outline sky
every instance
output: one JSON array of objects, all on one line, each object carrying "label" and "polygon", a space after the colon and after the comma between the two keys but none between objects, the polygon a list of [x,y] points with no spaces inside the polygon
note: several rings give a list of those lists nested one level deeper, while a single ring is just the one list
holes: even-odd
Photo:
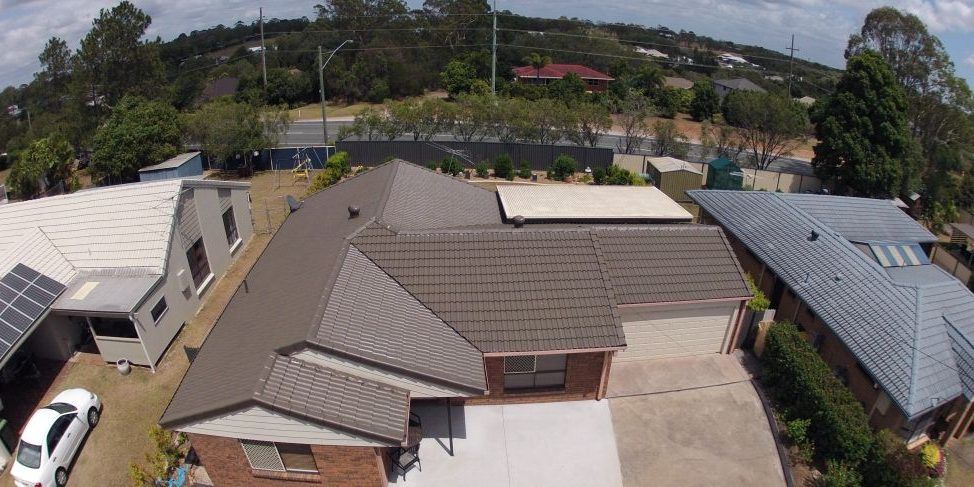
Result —
[{"label": "sky", "polygon": [[[917,14],[942,41],[956,65],[958,73],[970,82],[974,81],[974,0],[783,0],[779,1],[753,0],[500,0],[496,8],[525,15],[543,17],[575,17],[598,21],[636,23],[648,26],[664,25],[674,30],[692,30],[698,34],[739,43],[754,44],[784,52],[793,33],[796,37],[797,56],[837,67],[844,66],[843,53],[848,37],[859,29],[866,14],[875,7],[889,5]],[[99,10],[117,4],[119,0],[0,0],[0,86],[28,82],[39,68],[37,57],[47,39],[56,35],[66,40],[75,49]],[[148,13],[153,19],[148,36],[169,40],[181,33],[208,28],[219,24],[232,25],[239,19],[247,22],[257,19],[259,0],[132,0],[135,4]],[[262,0],[265,16],[281,18],[312,17],[315,0]],[[421,7],[422,0],[407,0],[411,7]]]}]

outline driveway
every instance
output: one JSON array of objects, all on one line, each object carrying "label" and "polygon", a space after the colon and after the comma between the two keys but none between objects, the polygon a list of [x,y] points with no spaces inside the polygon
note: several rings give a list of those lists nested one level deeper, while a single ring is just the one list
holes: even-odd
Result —
[{"label": "driveway", "polygon": [[742,367],[734,356],[713,354],[698,357],[612,364],[608,393],[624,486],[693,486],[738,485],[780,487],[785,483],[775,443],[761,402]]},{"label": "driveway", "polygon": [[449,455],[449,437],[444,404],[414,404],[412,410],[422,418],[424,437],[420,444],[419,454],[421,465],[413,468],[402,478],[391,478],[390,484],[401,486],[459,486],[464,487],[497,486],[520,487],[555,486],[592,486],[621,487],[622,481],[608,401],[574,401],[558,403],[512,405],[454,406],[452,410],[454,456]]}]

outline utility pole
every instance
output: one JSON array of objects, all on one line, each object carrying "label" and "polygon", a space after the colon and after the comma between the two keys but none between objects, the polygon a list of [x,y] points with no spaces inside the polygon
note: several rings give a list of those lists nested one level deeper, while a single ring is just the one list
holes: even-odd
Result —
[{"label": "utility pole", "polygon": [[793,66],[794,52],[801,50],[794,47],[795,36],[792,33],[791,40],[791,44],[789,48],[786,49],[790,51],[789,68],[788,91],[789,98],[793,97],[791,92],[793,75]]},{"label": "utility pole", "polygon": [[496,0],[494,0],[492,9],[493,17],[492,42],[492,71],[491,84],[492,94],[496,95],[496,73],[497,53],[496,55],[497,47],[497,19]]},{"label": "utility pole", "polygon": [[318,62],[320,98],[324,143],[326,146],[328,143],[328,133],[326,111],[325,88],[323,74],[324,69],[337,52],[345,45],[354,41],[349,39],[343,42],[331,52],[327,60],[323,60],[322,48],[319,44],[318,49]]},{"label": "utility pole", "polygon": [[259,20],[260,27],[261,49],[261,56],[263,79],[263,84],[265,91],[267,87],[267,79],[266,56],[266,51],[264,39],[264,27],[262,11],[262,6],[259,10],[260,14],[260,22]]}]

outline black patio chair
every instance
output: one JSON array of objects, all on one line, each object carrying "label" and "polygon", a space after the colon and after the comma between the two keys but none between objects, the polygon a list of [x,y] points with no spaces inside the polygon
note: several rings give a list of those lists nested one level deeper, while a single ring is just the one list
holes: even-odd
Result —
[{"label": "black patio chair", "polygon": [[408,423],[410,431],[407,437],[408,442],[406,446],[393,449],[390,452],[393,468],[400,473],[404,480],[407,471],[417,464],[421,467],[421,463],[418,454],[420,443],[422,436],[422,422],[419,416],[411,412],[409,415]]}]

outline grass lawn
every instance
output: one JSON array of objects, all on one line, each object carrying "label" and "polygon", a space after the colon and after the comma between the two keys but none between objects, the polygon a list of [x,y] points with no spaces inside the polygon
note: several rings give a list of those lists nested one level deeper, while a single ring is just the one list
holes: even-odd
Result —
[{"label": "grass lawn", "polygon": [[[80,362],[67,363],[42,401],[44,405],[58,392],[69,387],[83,387],[96,393],[103,399],[104,409],[100,423],[90,434],[70,474],[69,486],[117,486],[130,485],[128,469],[131,462],[141,462],[151,446],[146,433],[149,427],[157,422],[189,366],[186,348],[196,348],[200,346],[238,286],[270,240],[266,222],[270,220],[270,228],[276,230],[286,217],[282,196],[286,194],[303,196],[306,186],[300,183],[290,184],[290,173],[281,176],[281,186],[276,189],[274,173],[264,172],[252,178],[253,216],[257,232],[239,257],[210,291],[197,315],[187,323],[158,365],[156,374],[145,368],[135,367],[129,376],[120,376],[113,366]],[[0,487],[13,486],[12,478],[6,472],[0,479]]]},{"label": "grass lawn", "polygon": [[969,439],[959,442],[946,449],[948,454],[948,462],[945,480],[946,485],[952,487],[970,486],[974,485],[974,439]]}]

